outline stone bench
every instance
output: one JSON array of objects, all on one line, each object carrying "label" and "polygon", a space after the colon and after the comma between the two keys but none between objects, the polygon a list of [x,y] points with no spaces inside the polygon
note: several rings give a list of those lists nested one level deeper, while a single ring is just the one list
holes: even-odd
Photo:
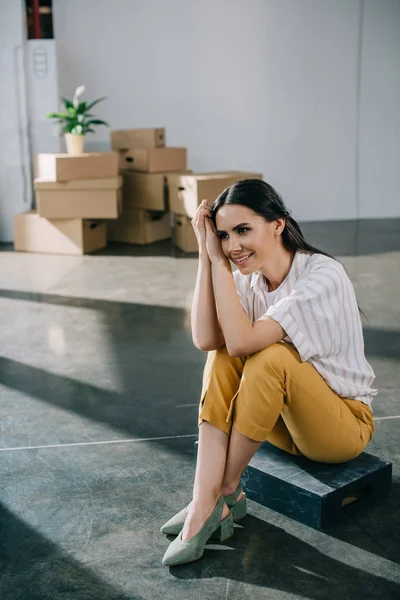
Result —
[{"label": "stone bench", "polygon": [[[386,499],[390,495],[392,476],[392,463],[364,452],[355,459],[343,464],[333,464],[314,462],[302,456],[291,455],[266,442],[260,447],[242,475],[243,488],[248,498],[278,512],[316,529],[322,530],[338,523],[347,516],[357,514],[360,509],[371,506]],[[194,448],[197,455],[197,441]]]}]

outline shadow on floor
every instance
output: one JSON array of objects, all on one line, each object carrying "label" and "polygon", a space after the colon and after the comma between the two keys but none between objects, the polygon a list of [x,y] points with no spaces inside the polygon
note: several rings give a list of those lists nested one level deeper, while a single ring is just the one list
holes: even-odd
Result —
[{"label": "shadow on floor", "polygon": [[[23,364],[0,356],[0,384],[34,397],[51,405],[73,412],[94,422],[106,425],[113,429],[125,433],[128,438],[146,438],[192,434],[197,435],[197,421],[193,419],[193,413],[182,412],[178,422],[174,408],[175,399],[169,396],[167,391],[152,391],[148,383],[153,375],[141,365],[131,371],[132,381],[131,389],[124,393],[113,392],[57,374],[53,374],[41,369]],[[170,372],[170,367],[166,366],[166,371]],[[140,376],[145,377],[139,381]]]},{"label": "shadow on floor", "polygon": [[[182,413],[177,420],[173,405],[188,399],[196,403],[204,360],[203,355],[193,349],[189,338],[182,339],[184,311],[179,309],[145,306],[120,302],[5,290],[0,290],[0,297],[61,306],[86,308],[102,312],[115,355],[118,359],[118,367],[123,385],[123,392],[110,391],[89,383],[78,381],[63,374],[57,374],[4,357],[0,358],[0,383],[10,388],[35,397],[53,406],[60,407],[98,423],[105,424],[132,437],[144,438],[176,435],[197,434],[197,426],[192,413]],[[349,521],[328,535],[394,562],[396,542],[393,526],[399,521],[399,486],[394,485],[391,498],[383,504],[362,513],[355,523]],[[368,352],[374,356],[395,357],[399,346],[400,336],[398,332],[367,329],[365,333]],[[309,569],[315,559],[311,556],[300,562],[300,571],[288,564],[289,571],[303,587],[305,576],[301,569]],[[175,449],[168,443],[168,451],[193,456],[192,446],[188,444]],[[355,577],[370,581],[372,585],[383,585],[381,580],[364,573],[360,575],[356,569]],[[246,526],[250,536],[255,535],[256,545],[262,543],[262,534]],[[259,576],[267,587],[268,576],[253,571],[254,584]],[[348,567],[338,563],[343,579],[348,576]],[[253,554],[246,547],[248,541],[243,545],[244,561]],[[264,557],[266,564],[270,559],[271,549],[268,545]],[[388,594],[393,592],[392,584],[386,583]],[[340,598],[339,582],[333,588]],[[278,579],[286,580],[282,570]],[[163,440],[157,440],[154,444],[163,445]],[[310,598],[324,597],[311,593]],[[269,532],[268,525],[264,524],[265,533]],[[324,564],[325,557],[316,564]],[[322,576],[318,570],[317,581]],[[156,381],[154,375],[155,370],[158,376]]]},{"label": "shadow on floor", "polygon": [[[325,531],[331,537],[347,543],[352,546],[357,547],[400,565],[399,549],[400,545],[400,480],[393,480],[391,492],[389,498],[377,505],[360,511],[357,517],[345,519],[341,524]],[[398,573],[400,579],[400,568],[396,568]]]},{"label": "shadow on floor", "polygon": [[[352,540],[339,561],[336,557],[339,549],[337,545],[333,548],[320,540],[321,547],[315,538],[308,543],[281,528],[249,515],[242,526],[235,526],[235,537],[221,545],[215,544],[207,548],[203,558],[198,562],[169,569],[170,575],[176,579],[201,581],[219,578],[264,588],[267,595],[271,589],[313,600],[335,600],[339,598],[397,600],[400,593],[400,586],[395,582],[398,578],[393,565],[377,561],[375,573],[368,573],[372,563],[366,564],[366,571],[351,565],[352,561],[362,563],[362,556],[353,549]],[[22,598],[21,591],[28,600],[54,600],[69,597],[79,600],[140,600],[142,596],[119,592],[93,572],[90,567],[80,563],[17,517],[6,506],[0,505],[0,555],[4,561],[0,576],[0,587],[2,599],[11,600]],[[112,555],[101,555],[101,560],[96,560],[97,569],[101,571],[101,565],[114,569],[119,579],[125,580],[125,587],[134,587],[137,580],[143,588],[143,581],[148,575],[148,571],[139,572],[135,567],[134,553],[130,571],[123,574],[123,566],[127,565],[126,556],[129,548],[114,547]],[[160,577],[156,572],[162,572],[160,548],[157,543],[150,561],[152,576]],[[107,535],[107,528],[101,527],[101,536]],[[123,551],[124,558],[119,561],[117,556]],[[85,558],[90,563],[91,558],[89,550]],[[93,548],[97,538],[94,533]],[[132,522],[126,527],[135,527]]]},{"label": "shadow on floor", "polygon": [[[103,423],[135,437],[154,437],[180,435],[197,432],[197,421],[193,417],[193,411],[180,412],[177,419],[176,405],[198,403],[205,355],[193,347],[189,332],[184,328],[185,313],[182,309],[148,306],[120,302],[5,290],[0,290],[0,297],[54,305],[85,308],[101,311],[106,329],[106,338],[110,341],[122,388],[121,392],[108,391],[91,383],[81,382],[63,374],[57,374],[4,357],[0,358],[0,383],[23,393],[32,395],[48,403],[74,412],[99,423]],[[367,353],[371,356],[395,358],[399,355],[400,343],[400,332],[365,328]],[[82,330],[86,345],[90,348],[90,331]]]},{"label": "shadow on floor", "polygon": [[[222,547],[216,546],[207,550],[201,562],[170,568],[171,574],[178,579],[200,579],[227,578],[238,582],[266,588],[266,599],[269,590],[273,589],[312,600],[334,600],[348,598],[355,600],[364,600],[368,598],[379,598],[383,600],[396,600],[400,593],[400,585],[390,580],[398,579],[393,569],[386,564],[386,571],[377,567],[376,574],[351,566],[352,558],[356,562],[362,562],[358,552],[356,557],[351,547],[345,549],[346,554],[339,560],[333,556],[338,552],[338,546],[330,547],[325,543],[320,549],[297,538],[286,531],[252,516],[247,516],[244,527],[236,528],[234,537],[224,544],[232,549],[222,551]],[[219,559],[215,560],[217,552]],[[330,551],[332,556],[327,556]]]},{"label": "shadow on floor", "polygon": [[0,554],[2,566],[0,572],[0,596],[5,600],[54,600],[64,598],[72,598],[76,600],[139,600],[138,595],[128,596],[115,589],[87,567],[79,563],[53,543],[44,538],[32,528],[20,520],[7,508],[0,504]]},{"label": "shadow on floor", "polygon": [[[144,335],[154,336],[157,332],[154,328],[154,324],[162,330],[168,322],[168,329],[181,328],[187,324],[187,314],[185,310],[178,308],[174,308],[142,305],[125,302],[96,299],[21,291],[14,290],[0,289],[0,298],[6,298],[61,306],[85,308],[101,311],[106,315],[110,323],[112,335],[121,330],[126,330],[126,326],[130,324],[137,334],[137,322],[131,322],[130,317],[139,317],[150,328],[144,331]],[[363,323],[363,328],[366,352],[367,356],[400,359],[400,332],[396,330],[378,329]],[[134,332],[126,331],[128,336]]]}]

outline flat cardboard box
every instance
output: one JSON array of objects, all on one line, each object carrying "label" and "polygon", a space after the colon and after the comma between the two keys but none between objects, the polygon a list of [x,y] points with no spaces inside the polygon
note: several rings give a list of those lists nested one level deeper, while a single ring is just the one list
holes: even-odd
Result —
[{"label": "flat cardboard box", "polygon": [[35,177],[44,180],[55,182],[83,179],[100,178],[113,178],[118,176],[118,169],[119,157],[117,152],[110,152],[106,153],[85,153],[76,155],[64,154],[37,154],[35,158]]},{"label": "flat cardboard box", "polygon": [[62,254],[82,255],[103,248],[107,245],[107,233],[105,223],[75,219],[49,220],[40,216],[34,211],[14,215],[14,247],[16,251],[35,252]]},{"label": "flat cardboard box", "polygon": [[[168,205],[168,196],[167,175],[163,173],[144,173],[128,171],[120,171],[123,178],[123,190],[122,195],[124,208],[140,208],[144,210],[163,211],[169,210]],[[192,171],[186,171],[187,174]]]},{"label": "flat cardboard box", "polygon": [[191,224],[191,219],[186,216],[173,214],[174,219],[173,234],[174,244],[185,252],[191,253],[198,252],[198,244],[195,232]]},{"label": "flat cardboard box", "polygon": [[122,176],[112,178],[70,181],[62,183],[49,182],[38,179],[34,179],[34,187],[36,194],[37,211],[40,216],[50,219],[76,218],[87,219],[117,219],[122,212]]},{"label": "flat cardboard box", "polygon": [[148,172],[157,172],[161,173],[177,171],[186,171],[187,159],[187,152],[186,148],[169,147],[165,148],[141,149],[131,149],[118,152],[120,159],[119,161],[120,169],[124,170]]},{"label": "flat cardboard box", "polygon": [[158,148],[165,147],[166,143],[166,139],[165,128],[143,128],[139,129],[111,130],[111,144],[113,149],[118,150],[125,150],[137,148],[141,149],[152,148]]},{"label": "flat cardboard box", "polygon": [[229,171],[227,172],[203,173],[195,173],[187,175],[175,174],[169,174],[167,177],[168,184],[169,204],[170,211],[176,214],[185,215],[193,219],[197,211],[198,207],[203,199],[207,199],[210,206],[221,192],[238,181],[249,178],[263,179],[261,174],[241,171]]},{"label": "flat cardboard box", "polygon": [[108,239],[111,241],[124,242],[143,245],[170,238],[171,236],[171,226],[170,213],[166,212],[161,213],[139,209],[127,208],[123,212],[120,218],[116,221],[108,223]]}]

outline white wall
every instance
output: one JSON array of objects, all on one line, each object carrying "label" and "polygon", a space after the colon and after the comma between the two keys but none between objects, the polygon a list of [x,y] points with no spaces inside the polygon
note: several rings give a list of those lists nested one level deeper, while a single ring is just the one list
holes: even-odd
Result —
[{"label": "white wall", "polygon": [[28,134],[28,116],[24,56],[24,25],[22,1],[14,0],[0,0],[0,157],[0,242],[10,242],[13,238],[13,217],[15,213],[22,212],[30,209],[32,200],[30,158],[30,148]]},{"label": "white wall", "polygon": [[365,0],[364,6],[361,75],[360,130],[360,216],[364,218],[379,216],[386,217],[400,216],[400,0]]},{"label": "white wall", "polygon": [[[95,108],[98,116],[110,122],[112,128],[166,126],[168,145],[188,146],[190,168],[194,170],[247,169],[262,171],[266,180],[278,189],[298,220],[352,219],[361,216],[400,215],[398,203],[400,184],[392,157],[399,149],[399,1],[391,0],[326,0],[204,0],[197,2],[181,0],[54,0],[60,94],[70,97],[77,85],[85,83],[89,100],[106,94],[109,99]],[[109,130],[99,128],[86,147],[99,150],[109,149]],[[379,137],[379,158],[371,149],[371,141]],[[379,24],[379,55],[375,54],[377,24]],[[385,87],[378,95],[375,87],[377,80]],[[381,189],[377,207],[371,201]]]},{"label": "white wall", "polygon": [[62,144],[58,129],[54,122],[44,117],[48,113],[58,111],[60,107],[60,102],[57,82],[58,72],[56,61],[56,43],[54,39],[46,39],[42,40],[27,40],[25,45],[26,73],[28,96],[31,146],[33,155],[39,152],[60,152]]}]

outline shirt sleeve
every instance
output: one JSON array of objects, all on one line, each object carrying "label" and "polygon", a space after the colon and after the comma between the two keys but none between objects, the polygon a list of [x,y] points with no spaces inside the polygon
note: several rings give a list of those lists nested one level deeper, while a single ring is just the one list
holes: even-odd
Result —
[{"label": "shirt sleeve", "polygon": [[304,362],[314,357],[320,358],[330,356],[339,349],[338,331],[340,331],[340,317],[344,287],[352,283],[344,280],[341,266],[338,262],[336,266],[322,266],[301,276],[296,283],[292,292],[269,308],[265,315],[277,321],[285,331],[299,353],[301,360]]}]

